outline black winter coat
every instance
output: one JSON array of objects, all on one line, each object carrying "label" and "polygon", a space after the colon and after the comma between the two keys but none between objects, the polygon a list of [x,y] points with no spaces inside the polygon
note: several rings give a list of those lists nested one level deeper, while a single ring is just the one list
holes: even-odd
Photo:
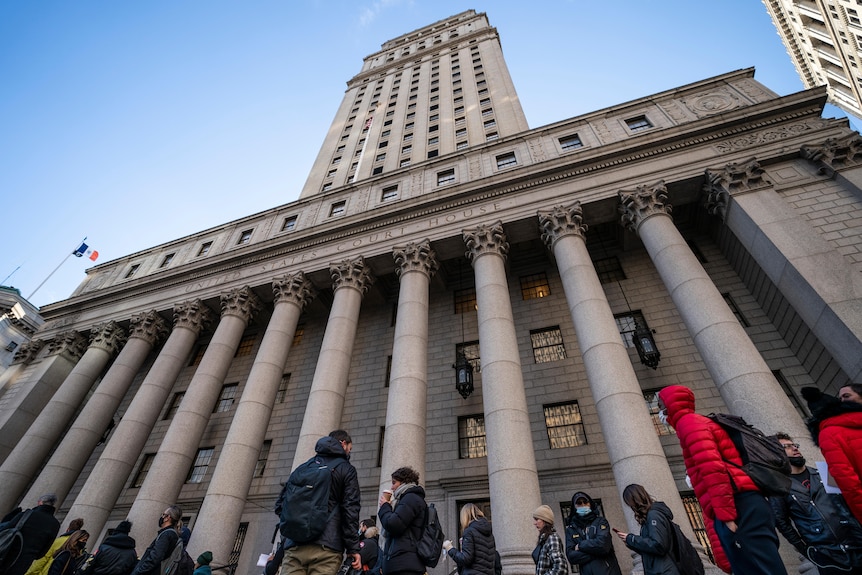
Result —
[{"label": "black winter coat", "polygon": [[460,551],[452,547],[447,554],[453,559],[459,568],[460,575],[494,575],[495,571],[496,553],[495,541],[490,522],[481,517],[469,524],[462,534]]},{"label": "black winter coat", "polygon": [[82,565],[86,560],[88,556],[84,551],[77,556],[72,556],[69,550],[64,550],[58,552],[52,560],[51,564],[46,575],[73,575],[78,567]]},{"label": "black winter coat", "polygon": [[140,560],[134,570],[132,575],[159,575],[162,561],[170,557],[179,539],[179,535],[173,527],[169,526],[160,530],[154,540],[142,555]]},{"label": "black winter coat", "polygon": [[383,503],[378,512],[378,518],[386,532],[386,540],[384,548],[384,558],[383,571],[384,575],[391,575],[397,573],[424,573],[426,568],[418,556],[415,543],[420,537],[425,519],[426,506],[424,489],[420,486],[415,486],[408,489],[401,497],[394,510],[389,503]]},{"label": "black winter coat", "polygon": [[787,540],[793,546],[804,556],[808,556],[808,547],[825,548],[840,552],[839,545],[857,548],[858,555],[862,558],[862,527],[852,514],[841,494],[827,494],[817,469],[809,468],[810,490],[802,484],[802,475],[791,475],[792,480],[790,493],[783,497],[770,497],[769,500],[775,516],[777,528]]},{"label": "black winter coat", "polygon": [[571,564],[579,566],[581,575],[622,575],[613,547],[613,534],[606,519],[592,513],[585,517],[585,521],[571,521],[565,527],[566,541],[566,557]]},{"label": "black winter coat", "polygon": [[670,509],[662,502],[654,502],[647,514],[645,523],[641,527],[640,536],[629,533],[626,538],[626,546],[641,554],[645,575],[681,575],[670,555],[672,549],[674,533],[672,523],[673,515]]},{"label": "black winter coat", "polygon": [[[329,504],[328,506],[331,516],[321,536],[309,544],[323,546],[339,552],[345,551],[349,554],[355,554],[360,552],[358,531],[361,497],[356,469],[349,463],[349,459],[339,441],[327,435],[318,441],[315,448],[317,458],[332,469]],[[284,547],[289,548],[296,544],[285,538]],[[280,509],[283,492],[275,509]],[[339,512],[331,513],[338,506]]]},{"label": "black winter coat", "polygon": [[[43,504],[33,508],[33,512],[22,527],[21,531],[23,538],[23,548],[17,560],[9,565],[0,565],[0,572],[4,575],[23,575],[33,561],[42,557],[46,554],[60,531],[60,523],[54,516],[55,507]],[[2,524],[2,527],[15,526],[23,510],[11,516],[7,523]]]},{"label": "black winter coat", "polygon": [[135,540],[126,533],[115,533],[105,539],[95,552],[88,571],[92,575],[128,575],[133,571],[138,560],[135,545]]}]

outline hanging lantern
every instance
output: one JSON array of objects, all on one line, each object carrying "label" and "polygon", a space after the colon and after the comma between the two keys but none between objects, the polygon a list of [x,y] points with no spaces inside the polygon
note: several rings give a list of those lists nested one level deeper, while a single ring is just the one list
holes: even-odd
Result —
[{"label": "hanging lantern", "polygon": [[456,388],[460,395],[465,399],[471,395],[474,389],[473,378],[473,368],[462,351],[457,354],[456,362],[453,366],[456,373]]},{"label": "hanging lantern", "polygon": [[651,330],[637,321],[635,321],[635,331],[633,335],[633,341],[642,364],[655,370],[659,363],[661,354],[658,350]]}]

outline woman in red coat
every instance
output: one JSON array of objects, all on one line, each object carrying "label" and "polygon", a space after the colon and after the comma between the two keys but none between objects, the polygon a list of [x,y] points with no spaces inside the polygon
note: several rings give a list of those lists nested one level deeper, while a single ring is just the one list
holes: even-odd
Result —
[{"label": "woman in red coat", "polygon": [[862,522],[862,405],[852,401],[841,401],[837,398],[822,393],[815,387],[802,388],[802,395],[807,400],[812,416],[808,423],[815,444],[819,446],[828,465],[829,473],[838,485],[844,498],[856,519]]},{"label": "woman in red coat", "polygon": [[664,388],[659,392],[660,404],[665,412],[668,423],[674,427],[682,448],[685,466],[696,495],[701,505],[717,565],[724,571],[750,575],[786,575],[786,571],[778,551],[778,539],[770,506],[746,473],[739,468],[743,463],[732,440],[722,427],[707,417],[695,412],[694,394],[689,388],[677,385]]}]

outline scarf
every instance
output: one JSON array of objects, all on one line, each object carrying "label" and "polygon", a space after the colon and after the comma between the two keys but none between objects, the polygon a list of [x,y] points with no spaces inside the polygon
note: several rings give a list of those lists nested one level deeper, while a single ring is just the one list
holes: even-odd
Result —
[{"label": "scarf", "polygon": [[393,493],[392,502],[391,504],[393,509],[394,509],[407,490],[418,485],[415,483],[402,483]]}]

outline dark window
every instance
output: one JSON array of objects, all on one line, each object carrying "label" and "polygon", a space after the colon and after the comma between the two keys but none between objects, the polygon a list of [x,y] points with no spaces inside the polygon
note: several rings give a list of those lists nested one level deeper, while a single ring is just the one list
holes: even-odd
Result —
[{"label": "dark window", "polygon": [[455,182],[455,173],[454,169],[449,169],[437,173],[437,185],[440,186],[449,184]]},{"label": "dark window", "polygon": [[397,198],[398,196],[398,185],[394,185],[392,186],[387,186],[382,189],[381,197],[382,201],[385,201]]},{"label": "dark window", "polygon": [[302,341],[304,333],[304,325],[299,325],[296,329],[294,337],[292,341],[291,347],[295,347]]},{"label": "dark window", "polygon": [[252,334],[243,336],[237,348],[235,355],[235,357],[239,357],[249,355],[252,353],[253,347],[256,340],[256,335]]},{"label": "dark window", "polygon": [[287,396],[288,385],[290,381],[291,374],[287,373],[288,374],[283,374],[276,396],[276,403],[284,403]]},{"label": "dark window", "polygon": [[298,217],[299,216],[293,215],[285,218],[282,227],[282,231],[291,231],[295,229]]},{"label": "dark window", "polygon": [[566,136],[559,138],[559,143],[562,150],[568,150],[577,149],[583,147],[583,144],[577,133],[572,135]]},{"label": "dark window", "polygon": [[522,299],[525,300],[547,297],[550,293],[550,289],[548,279],[545,271],[541,273],[520,277],[520,284]]},{"label": "dark window", "polygon": [[803,419],[808,419],[809,415],[803,404],[792,388],[790,384],[780,370],[772,370],[772,373],[778,382],[782,389],[797,411]]},{"label": "dark window", "polygon": [[247,522],[242,522],[239,526],[231,552],[228,559],[228,564],[233,566],[237,565],[248,529],[249,523]]},{"label": "dark window", "polygon": [[125,278],[130,278],[134,276],[140,268],[140,264],[135,264],[131,266],[129,270],[125,276]]},{"label": "dark window", "polygon": [[566,358],[566,353],[560,330],[558,326],[537,330],[531,330],[530,335],[534,358],[535,363],[543,363],[561,360]]},{"label": "dark window", "polygon": [[511,167],[517,165],[517,160],[514,152],[511,152],[497,156],[496,155],[496,160],[497,168],[500,169]]},{"label": "dark window", "polygon": [[547,405],[543,406],[546,427],[551,449],[573,447],[587,444],[585,430],[577,401]]},{"label": "dark window", "polygon": [[346,205],[346,201],[340,201],[332,204],[330,210],[330,217],[343,215],[345,213]]},{"label": "dark window", "polygon": [[164,268],[170,265],[176,254],[173,253],[165,255],[159,267]]},{"label": "dark window", "polygon": [[458,418],[459,454],[459,458],[463,459],[484,457],[487,455],[486,446],[486,435],[483,415],[473,415]]},{"label": "dark window", "polygon": [[223,386],[218,402],[214,411],[214,413],[221,413],[230,411],[235,399],[238,388],[238,384],[234,383],[232,384],[228,384]]},{"label": "dark window", "polygon": [[207,448],[202,448],[198,450],[192,467],[188,476],[187,483],[201,483],[208,469],[209,465],[214,453],[214,447],[209,447]]},{"label": "dark window", "polygon": [[136,474],[131,484],[131,488],[136,488],[141,487],[151,467],[156,455],[155,453],[149,453],[144,455],[144,456]]},{"label": "dark window", "polygon": [[264,473],[271,448],[272,442],[271,440],[264,440],[254,471],[253,477],[262,477]]},{"label": "dark window", "polygon": [[634,118],[627,119],[626,123],[630,131],[635,132],[646,130],[653,127],[653,125],[645,116],[641,115]]},{"label": "dark window", "polygon": [[477,304],[475,287],[470,287],[454,291],[454,314],[474,312]]},{"label": "dark window", "polygon": [[376,466],[381,468],[382,464],[383,450],[384,446],[385,432],[385,426],[380,426],[380,432],[378,444],[377,457],[377,462]]},{"label": "dark window", "polygon": [[176,413],[179,407],[184,396],[185,392],[178,392],[174,394],[168,407],[166,411],[163,419],[168,420],[172,418]]},{"label": "dark window", "polygon": [[601,283],[610,283],[626,279],[625,274],[617,257],[610,257],[597,260],[594,260],[594,266]]},{"label": "dark window", "polygon": [[237,242],[237,245],[244,245],[249,243],[252,236],[253,230],[246,230],[241,232],[240,236]]},{"label": "dark window", "polygon": [[698,541],[706,552],[709,559],[714,562],[714,558],[711,546],[704,522],[701,506],[693,492],[688,492],[680,494],[690,524]]}]

